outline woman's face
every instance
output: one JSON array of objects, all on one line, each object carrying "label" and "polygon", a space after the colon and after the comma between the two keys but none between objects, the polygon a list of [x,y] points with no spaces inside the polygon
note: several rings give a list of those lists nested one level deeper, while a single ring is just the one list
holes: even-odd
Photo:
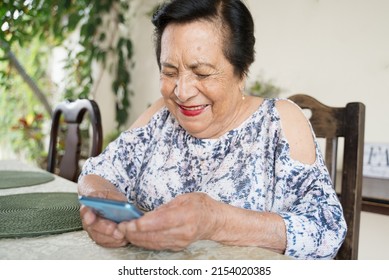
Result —
[{"label": "woman's face", "polygon": [[234,74],[234,68],[223,55],[222,46],[222,38],[220,32],[213,23],[206,21],[197,21],[192,23],[182,24],[169,24],[165,29],[162,36],[160,61],[161,65],[160,83],[161,93],[169,110],[175,117],[183,128],[187,130],[190,134],[198,138],[216,138],[237,126],[242,112],[242,94],[241,89],[244,81]]}]

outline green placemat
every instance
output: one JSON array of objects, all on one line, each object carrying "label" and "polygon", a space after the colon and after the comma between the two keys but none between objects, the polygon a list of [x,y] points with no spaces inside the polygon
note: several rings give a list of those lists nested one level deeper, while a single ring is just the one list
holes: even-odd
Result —
[{"label": "green placemat", "polygon": [[68,232],[82,229],[82,227],[79,210],[80,206],[78,200],[78,195],[75,193],[59,193],[32,193],[0,196],[0,238],[17,237],[27,237]]},{"label": "green placemat", "polygon": [[14,188],[18,187],[22,187],[36,185],[48,182],[54,180],[54,175],[48,172],[30,171],[4,170],[0,170],[0,189]]}]

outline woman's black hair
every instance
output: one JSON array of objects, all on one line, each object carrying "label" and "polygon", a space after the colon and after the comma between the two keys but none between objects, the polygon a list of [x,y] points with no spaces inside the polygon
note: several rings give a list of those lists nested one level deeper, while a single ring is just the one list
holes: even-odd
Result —
[{"label": "woman's black hair", "polygon": [[158,64],[160,68],[161,42],[162,35],[168,23],[186,23],[198,20],[221,21],[222,33],[224,35],[223,52],[227,60],[233,65],[235,73],[242,78],[247,74],[250,66],[254,60],[254,56],[255,52],[254,47],[255,42],[253,18],[247,7],[239,0],[171,0],[160,6],[153,16],[152,22],[155,27],[155,47]]}]

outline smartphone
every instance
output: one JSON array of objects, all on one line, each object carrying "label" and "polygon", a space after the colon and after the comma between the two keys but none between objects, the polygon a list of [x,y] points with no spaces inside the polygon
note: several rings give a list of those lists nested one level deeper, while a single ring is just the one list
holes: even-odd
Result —
[{"label": "smartphone", "polygon": [[119,223],[123,221],[127,221],[141,217],[144,213],[134,205],[128,202],[112,200],[102,198],[85,196],[79,196],[79,202],[84,205],[90,208],[98,215],[105,218],[115,222]]}]

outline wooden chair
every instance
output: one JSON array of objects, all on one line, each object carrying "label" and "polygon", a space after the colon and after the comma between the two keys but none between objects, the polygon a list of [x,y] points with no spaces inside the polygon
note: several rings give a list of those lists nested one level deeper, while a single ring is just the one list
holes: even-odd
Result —
[{"label": "wooden chair", "polygon": [[[326,106],[312,97],[302,94],[297,94],[288,98],[293,101],[303,109],[309,109],[311,112],[310,121],[317,138],[324,138],[326,142],[325,149],[325,161],[335,187],[338,193],[344,212],[345,219],[348,227],[346,238],[337,255],[337,259],[358,259],[358,251],[360,220],[362,193],[362,178],[365,121],[365,108],[364,104],[357,102],[349,103],[344,107],[339,108]],[[341,187],[336,185],[338,142],[340,137],[344,138],[342,176],[341,181]]]},{"label": "wooden chair", "polygon": [[65,142],[65,150],[62,158],[59,164],[59,173],[58,175],[72,181],[76,182],[79,174],[79,164],[81,148],[80,125],[84,118],[86,112],[88,112],[93,130],[92,137],[92,147],[90,152],[90,156],[95,156],[101,153],[103,139],[101,117],[99,107],[95,101],[86,99],[80,99],[73,101],[62,101],[54,110],[52,116],[52,121],[49,148],[47,170],[52,173],[55,173],[57,161],[57,154],[58,132],[60,124],[60,118],[62,114],[67,128]]}]

